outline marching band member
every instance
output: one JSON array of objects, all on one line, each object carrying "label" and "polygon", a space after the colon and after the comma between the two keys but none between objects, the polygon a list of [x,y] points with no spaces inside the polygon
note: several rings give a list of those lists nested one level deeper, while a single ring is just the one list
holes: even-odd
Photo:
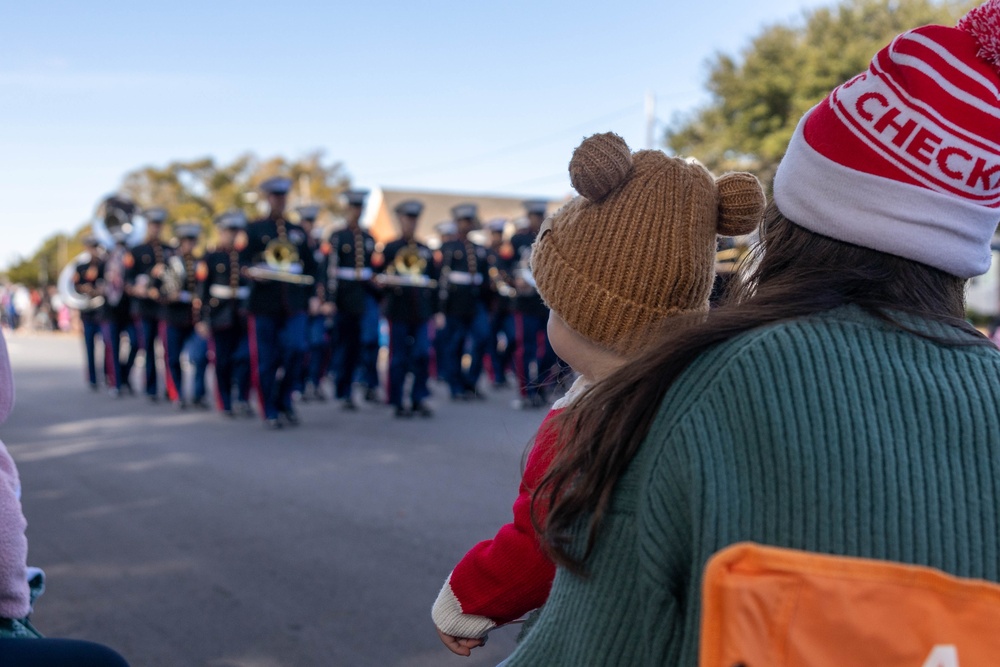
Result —
[{"label": "marching band member", "polygon": [[184,378],[181,360],[182,353],[186,353],[189,361],[194,368],[192,399],[191,405],[207,409],[205,377],[207,369],[207,340],[196,328],[199,318],[201,305],[197,295],[198,280],[196,270],[198,260],[194,254],[201,231],[200,225],[196,223],[176,224],[177,247],[173,256],[169,258],[166,272],[162,277],[162,293],[164,300],[161,334],[166,350],[165,374],[168,399],[182,409],[187,407]]},{"label": "marching band member", "polygon": [[[489,335],[487,308],[490,292],[490,281],[487,249],[470,242],[467,234],[478,226],[477,206],[473,204],[460,204],[451,210],[457,227],[458,239],[442,244],[441,287],[439,293],[445,318],[442,358],[438,360],[440,371],[448,382],[452,400],[464,400],[481,397],[476,387],[482,368],[482,361]],[[463,369],[463,358],[467,351],[472,355],[469,369]]]},{"label": "marching band member", "polygon": [[373,237],[359,226],[367,191],[351,190],[343,194],[347,204],[346,217],[346,227],[332,234],[329,241],[331,245],[327,278],[336,286],[332,291],[336,310],[334,324],[339,357],[335,375],[336,383],[336,397],[346,411],[357,409],[352,396],[353,379],[362,357],[362,324],[368,308],[376,301],[377,289],[373,282],[373,255],[375,251],[375,242]]},{"label": "marching band member", "polygon": [[145,383],[144,390],[148,399],[155,402],[158,398],[158,381],[155,349],[154,344],[159,334],[161,309],[159,277],[164,269],[169,250],[163,244],[160,238],[162,227],[167,217],[167,211],[162,208],[152,208],[143,212],[147,222],[147,237],[145,243],[136,246],[125,256],[126,276],[126,291],[132,298],[132,310],[138,321],[139,346],[144,350]]},{"label": "marching band member", "polygon": [[512,272],[517,295],[514,301],[516,335],[515,368],[517,373],[522,407],[541,407],[547,403],[546,393],[555,382],[558,372],[558,358],[549,343],[546,329],[549,311],[535,287],[530,270],[530,259],[533,245],[545,218],[548,202],[541,200],[524,201],[529,227],[515,234],[510,240],[514,255]]},{"label": "marching band member", "polygon": [[317,266],[302,228],[286,220],[284,214],[292,181],[284,176],[265,180],[260,187],[267,198],[269,215],[253,222],[237,238],[244,272],[252,278],[248,307],[251,367],[258,393],[266,428],[279,429],[286,423],[293,426],[300,422],[292,403],[293,380],[306,349],[306,333],[307,313],[310,307],[318,307],[316,278]]},{"label": "marching band member", "polygon": [[[307,351],[303,358],[302,369],[295,382],[294,391],[298,392],[304,402],[313,399],[324,402],[327,397],[321,384],[325,369],[328,367],[331,349],[330,330],[330,317],[317,308],[309,310],[307,324]],[[326,262],[324,251],[328,244],[321,243],[320,230],[314,226],[320,212],[320,207],[315,205],[308,205],[295,208],[298,215],[298,223],[306,234],[308,244],[318,265]]]},{"label": "marching band member", "polygon": [[74,268],[72,281],[74,290],[80,295],[89,299],[88,305],[80,310],[80,317],[83,329],[83,338],[86,356],[87,381],[90,388],[94,391],[99,389],[96,361],[96,340],[100,338],[103,345],[106,369],[110,362],[110,348],[104,335],[102,327],[104,313],[102,289],[103,283],[103,261],[101,257],[101,247],[96,237],[91,234],[82,239],[87,257]]},{"label": "marching band member", "polygon": [[[134,393],[130,378],[139,350],[137,326],[133,317],[131,299],[125,287],[127,270],[126,259],[128,255],[127,234],[120,231],[113,234],[114,247],[106,254],[104,266],[106,338],[110,347],[110,366],[109,393],[115,396],[119,395],[124,391],[131,395]],[[121,356],[121,343],[123,335],[128,341],[130,347],[124,361]]]},{"label": "marching band member", "polygon": [[514,293],[512,272],[514,267],[514,250],[510,242],[503,240],[507,220],[500,218],[489,221],[488,225],[491,236],[491,244],[489,250],[490,273],[495,294],[490,312],[490,335],[488,347],[494,389],[499,389],[507,386],[507,368],[514,368],[514,354],[516,347],[516,328],[512,310]]},{"label": "marching band member", "polygon": [[[202,336],[210,341],[210,347],[213,351],[217,408],[226,416],[253,416],[253,411],[249,403],[250,375],[250,359],[245,305],[250,292],[249,279],[241,273],[240,253],[235,244],[237,233],[245,229],[247,222],[242,212],[234,211],[217,216],[215,222],[218,233],[218,243],[215,250],[205,255],[198,267],[199,295],[202,311],[198,326]],[[233,407],[233,392],[235,388],[237,395],[236,411]]]},{"label": "marching band member", "polygon": [[[430,394],[428,387],[430,341],[428,324],[437,309],[437,284],[438,272],[430,248],[416,240],[414,236],[424,205],[416,199],[400,202],[394,209],[401,231],[400,238],[387,244],[384,249],[384,273],[379,276],[383,279],[385,300],[384,311],[389,324],[389,368],[387,382],[387,397],[396,417],[405,417],[415,414],[428,418],[433,414],[426,401]],[[404,401],[404,386],[407,373],[413,377],[408,406]]]}]

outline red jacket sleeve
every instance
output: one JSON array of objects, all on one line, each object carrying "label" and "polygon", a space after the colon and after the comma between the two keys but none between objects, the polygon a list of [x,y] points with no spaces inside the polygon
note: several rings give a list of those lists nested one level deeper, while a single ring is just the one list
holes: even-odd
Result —
[{"label": "red jacket sleeve", "polygon": [[562,410],[551,410],[539,427],[534,444],[528,456],[518,496],[513,506],[513,521],[501,527],[493,539],[478,543],[466,554],[453,571],[450,580],[452,591],[459,602],[463,613],[488,617],[499,625],[514,620],[543,605],[548,596],[556,568],[543,552],[531,519],[531,494],[544,476],[554,457],[557,436],[550,422]]}]

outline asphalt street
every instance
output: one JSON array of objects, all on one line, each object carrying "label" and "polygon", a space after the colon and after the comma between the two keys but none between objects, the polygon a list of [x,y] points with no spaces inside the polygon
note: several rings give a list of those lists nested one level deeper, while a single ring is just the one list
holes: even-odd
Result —
[{"label": "asphalt street", "polygon": [[495,665],[513,649],[517,627],[500,628],[470,659],[452,655],[439,643],[428,610],[451,567],[476,541],[490,537],[510,516],[525,448],[545,412],[512,410],[513,389],[501,390],[482,402],[452,404],[439,385],[434,419],[395,419],[384,406],[364,405],[357,413],[345,413],[329,402],[300,405],[301,427],[267,432],[258,420],[228,420],[213,412],[179,410],[138,397],[113,398],[85,388],[81,341],[62,334],[7,334],[18,394],[14,414],[0,429],[0,436],[16,461],[22,478],[24,512],[28,519],[29,563],[46,570],[49,587],[36,606],[33,622],[46,636],[88,639],[114,646],[134,667],[423,666]]}]

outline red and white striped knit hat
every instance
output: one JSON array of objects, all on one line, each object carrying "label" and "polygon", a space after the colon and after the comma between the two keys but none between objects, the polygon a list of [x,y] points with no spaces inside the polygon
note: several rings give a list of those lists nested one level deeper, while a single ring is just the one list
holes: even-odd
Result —
[{"label": "red and white striped knit hat", "polygon": [[899,35],[873,58],[868,70],[835,89],[825,100],[808,112],[799,123],[774,179],[774,199],[780,211],[790,220],[818,234],[921,262],[965,279],[986,272],[990,263],[990,241],[1000,219],[1000,0],[990,0],[969,13],[956,27],[926,26]]}]

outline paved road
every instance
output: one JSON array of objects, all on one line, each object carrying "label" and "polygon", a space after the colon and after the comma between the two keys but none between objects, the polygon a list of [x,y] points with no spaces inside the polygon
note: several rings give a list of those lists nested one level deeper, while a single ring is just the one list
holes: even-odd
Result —
[{"label": "paved road", "polygon": [[115,399],[85,390],[79,340],[61,335],[9,335],[17,388],[16,410],[0,434],[21,469],[31,562],[47,571],[49,584],[33,619],[46,635],[98,640],[116,647],[135,667],[210,667],[494,665],[512,650],[516,628],[501,629],[468,660],[448,653],[439,642],[429,620],[429,608],[451,566],[476,540],[489,537],[509,516],[524,448],[543,415],[510,409],[511,389],[476,405],[441,402],[434,420],[394,420],[384,408],[366,406],[356,414],[343,413],[327,403],[301,406],[302,427],[267,433],[257,421],[230,422],[211,412],[181,412],[137,398]]}]

